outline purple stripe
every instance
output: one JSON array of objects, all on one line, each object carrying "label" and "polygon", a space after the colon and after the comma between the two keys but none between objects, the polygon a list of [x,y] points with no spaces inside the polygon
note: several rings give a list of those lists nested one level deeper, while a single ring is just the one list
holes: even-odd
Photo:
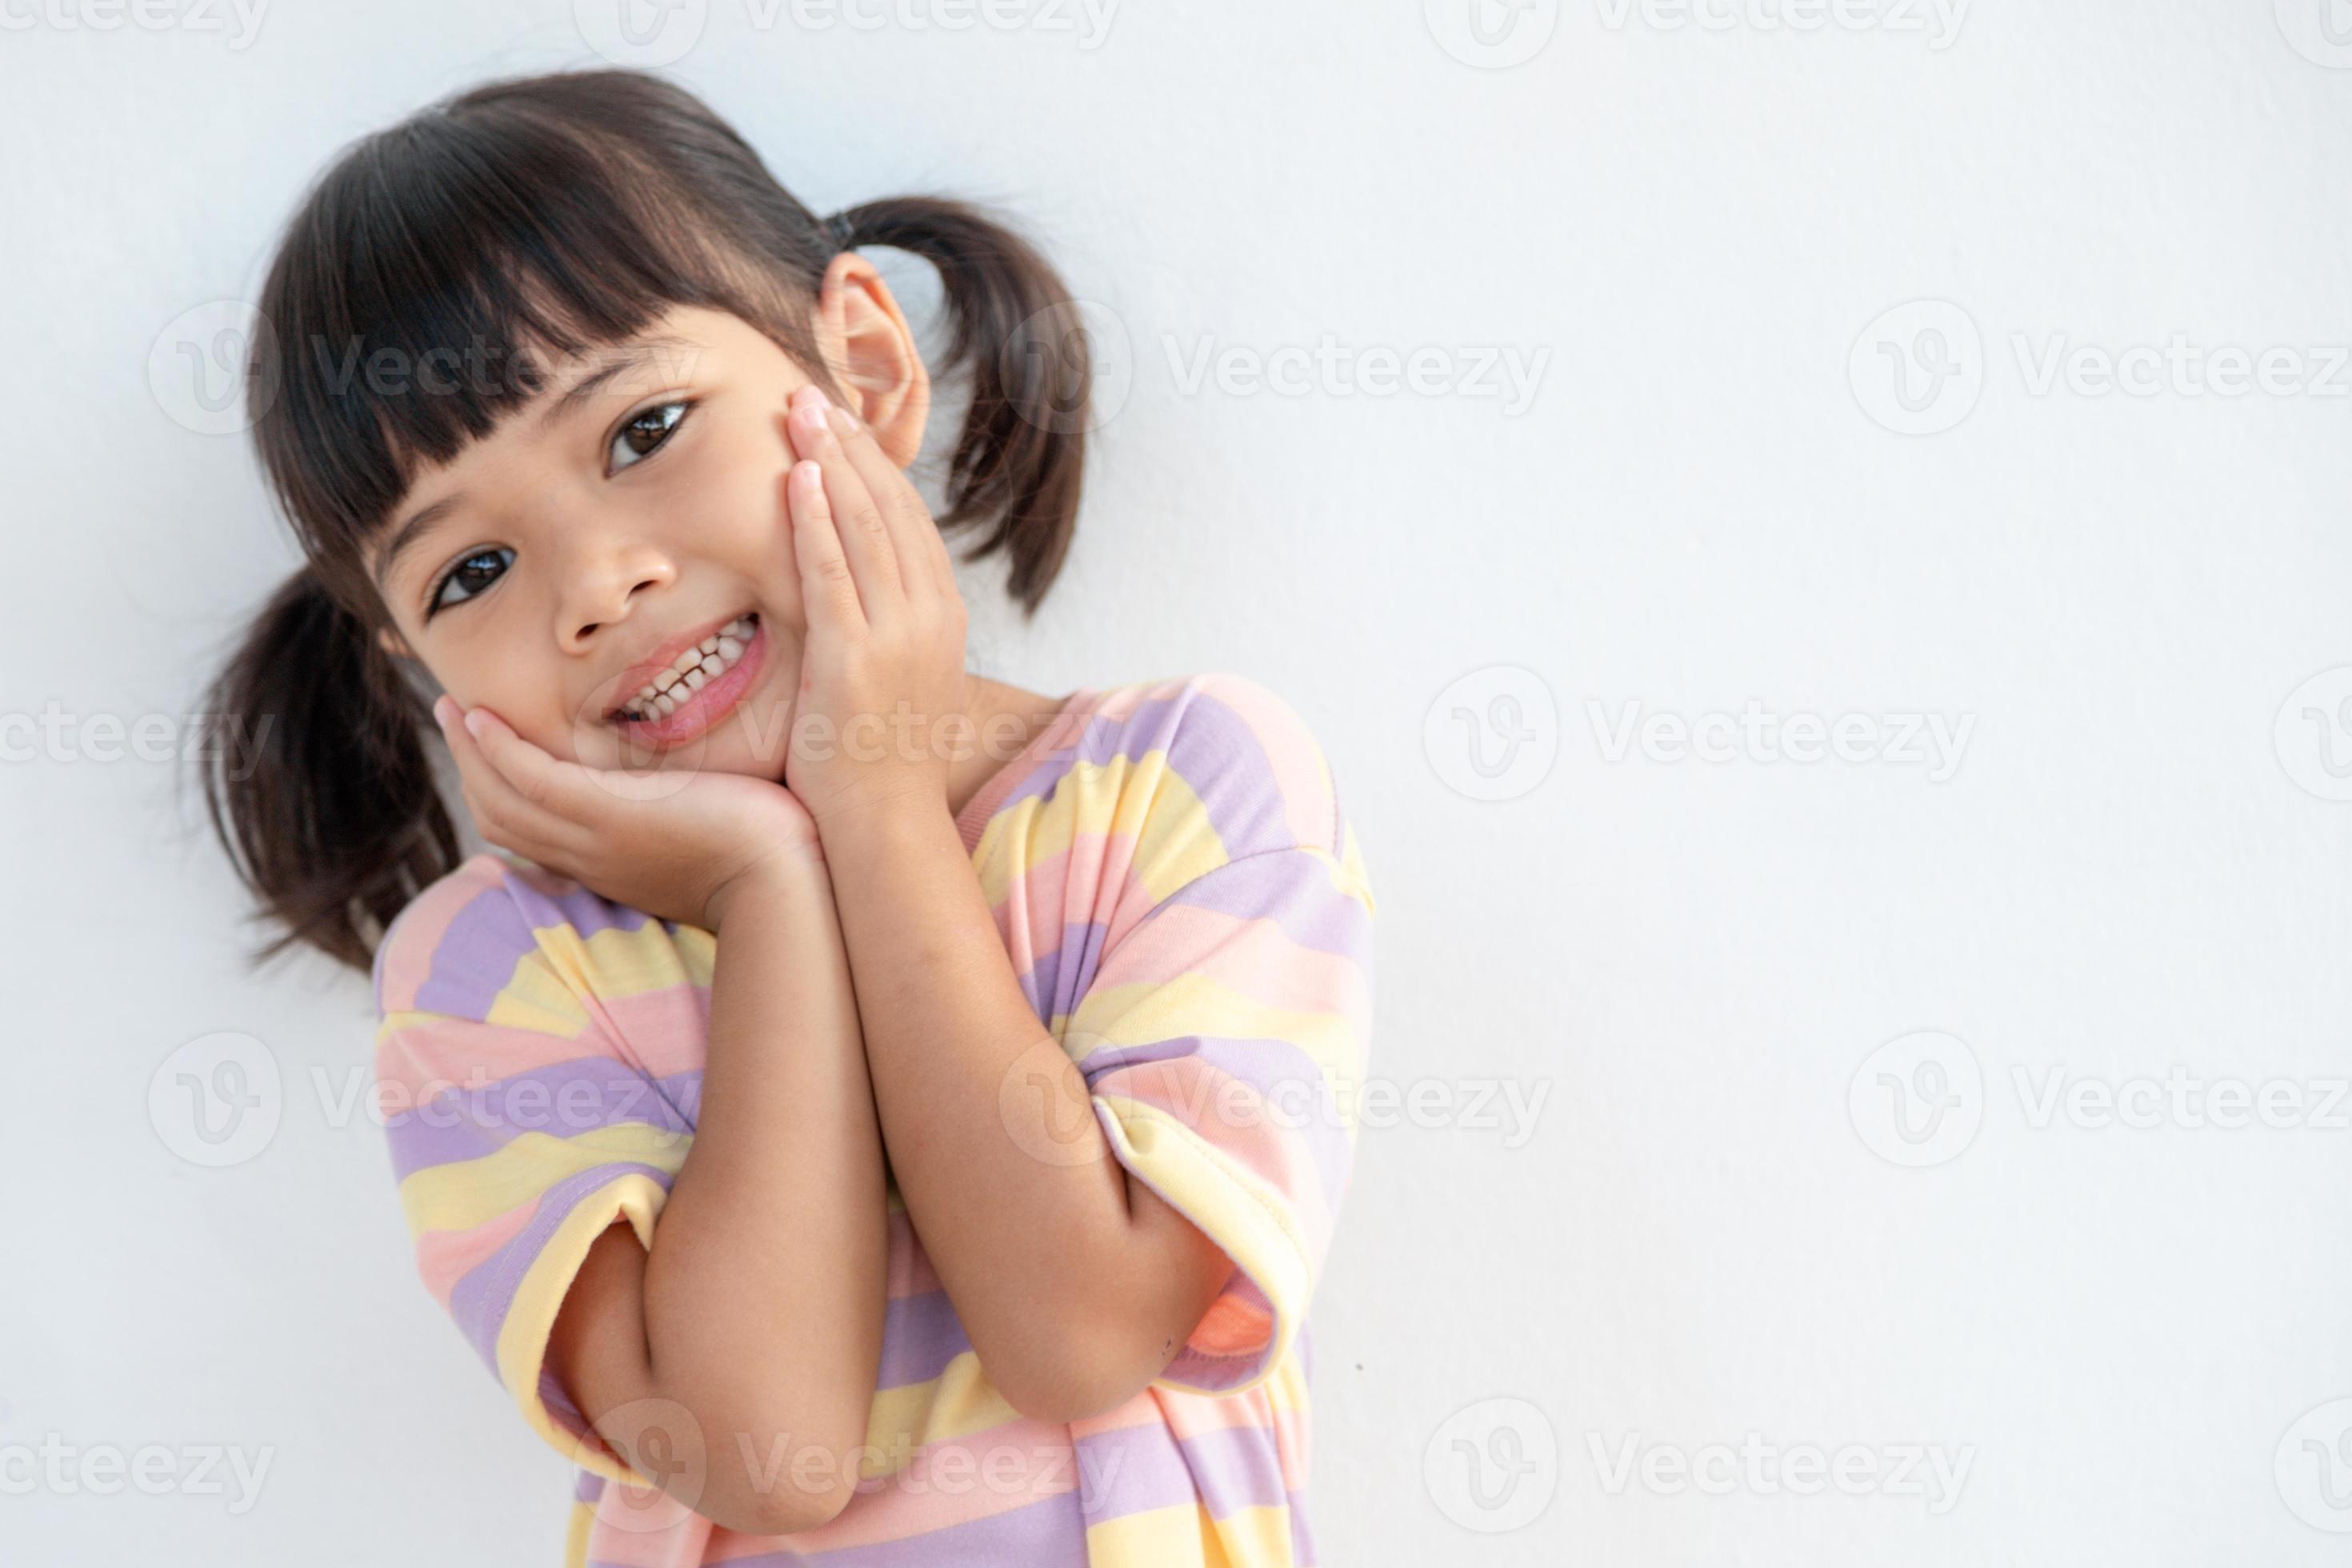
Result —
[{"label": "purple stripe", "polygon": [[1080,1436],[1075,1446],[1081,1509],[1088,1524],[1193,1500],[1196,1495],[1192,1472],[1171,1432],[1159,1421]]},{"label": "purple stripe", "polygon": [[1370,917],[1362,905],[1332,885],[1326,864],[1302,853],[1280,853],[1232,861],[1200,875],[1168,895],[1143,918],[1148,921],[1162,909],[1180,904],[1211,910],[1243,919],[1259,918],[1275,921],[1288,938],[1301,947],[1349,957],[1369,967],[1371,940]]},{"label": "purple stripe", "polygon": [[575,1500],[593,1505],[600,1500],[606,1485],[605,1478],[592,1471],[582,1469],[577,1472],[574,1492]]},{"label": "purple stripe", "polygon": [[1089,1524],[1199,1500],[1213,1518],[1223,1519],[1242,1509],[1286,1501],[1275,1435],[1264,1427],[1236,1426],[1213,1429],[1178,1442],[1165,1426],[1154,1422],[1081,1437],[1076,1444],[1083,1508]]},{"label": "purple stripe", "polygon": [[[1234,1124],[1248,1128],[1258,1116],[1290,1140],[1303,1143],[1311,1156],[1326,1205],[1337,1211],[1349,1172],[1352,1152],[1338,1104],[1330,1096],[1321,1068],[1298,1045],[1282,1038],[1188,1036],[1137,1046],[1097,1048],[1077,1064],[1090,1092],[1117,1093],[1118,1086],[1100,1084],[1109,1074],[1139,1064],[1196,1056],[1229,1077],[1250,1086],[1260,1098],[1260,1105],[1244,1107]],[[1179,1086],[1174,1109],[1182,1120],[1213,1143],[1226,1108],[1222,1089],[1197,1083]]]},{"label": "purple stripe", "polygon": [[877,1392],[928,1382],[940,1375],[956,1357],[972,1348],[944,1289],[894,1299],[887,1302],[877,1382]]},{"label": "purple stripe", "polygon": [[449,1300],[452,1316],[495,1374],[497,1339],[521,1279],[555,1230],[585,1195],[631,1173],[650,1175],[667,1193],[673,1180],[669,1172],[632,1161],[596,1165],[549,1186],[541,1195],[531,1220],[503,1246],[465,1275],[454,1288]]},{"label": "purple stripe", "polygon": [[1270,1428],[1232,1426],[1203,1432],[1181,1441],[1181,1447],[1201,1497],[1212,1518],[1223,1519],[1243,1509],[1286,1503],[1288,1496],[1283,1482],[1276,1435]]},{"label": "purple stripe", "polygon": [[607,928],[631,931],[643,928],[648,918],[642,912],[604,899],[582,887],[555,898],[539,891],[500,861],[499,881],[472,897],[456,915],[431,956],[428,973],[419,985],[415,1007],[475,1019],[484,1019],[499,994],[511,980],[517,963],[538,946],[537,929],[569,924],[583,941]]},{"label": "purple stripe", "polygon": [[1139,759],[1152,750],[1165,750],[1169,765],[1202,802],[1228,858],[1295,844],[1271,760],[1256,734],[1238,711],[1191,684],[1172,697],[1145,700],[1122,718],[1088,716],[1075,740],[1048,752],[998,804],[998,814],[1029,798],[1049,798],[1076,763],[1103,764],[1116,758]]},{"label": "purple stripe", "polygon": [[625,1122],[646,1123],[671,1134],[691,1135],[695,1122],[681,1104],[699,1103],[700,1068],[654,1080],[612,1057],[590,1056],[549,1065],[488,1084],[454,1086],[416,1106],[385,1119],[396,1180],[428,1167],[481,1157],[507,1145],[521,1133],[536,1131],[564,1139]]},{"label": "purple stripe", "polygon": [[1094,983],[1106,947],[1108,926],[1102,921],[1075,921],[1064,923],[1056,948],[1037,956],[1028,971],[1018,978],[1041,1022],[1050,1023],[1055,1016],[1072,1012]]},{"label": "purple stripe", "polygon": [[[782,1568],[793,1564],[819,1565],[823,1568],[1057,1568],[1086,1563],[1085,1522],[1070,1493],[1044,1499],[985,1518],[948,1526],[906,1539],[821,1552],[780,1551],[727,1559],[727,1568]],[[893,1500],[887,1489],[856,1495],[841,1517],[845,1521],[856,1518],[860,1509],[889,1509]],[[589,1568],[619,1568],[616,1564],[598,1559]]]},{"label": "purple stripe", "polygon": [[1316,1561],[1313,1539],[1305,1510],[1306,1493],[1295,1490],[1286,1496],[1292,1546],[1292,1568],[1312,1568]]}]

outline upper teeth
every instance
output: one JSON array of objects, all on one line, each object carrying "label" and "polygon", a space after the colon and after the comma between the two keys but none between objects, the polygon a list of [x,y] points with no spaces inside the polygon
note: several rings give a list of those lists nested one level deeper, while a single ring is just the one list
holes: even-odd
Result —
[{"label": "upper teeth", "polygon": [[709,681],[740,659],[756,627],[756,613],[739,616],[718,632],[681,653],[670,668],[647,682],[627,703],[620,717],[648,721],[670,716]]}]

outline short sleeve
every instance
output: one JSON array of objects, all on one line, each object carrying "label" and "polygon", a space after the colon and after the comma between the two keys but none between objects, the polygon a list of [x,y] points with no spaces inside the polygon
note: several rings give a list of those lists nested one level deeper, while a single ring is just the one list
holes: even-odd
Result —
[{"label": "short sleeve", "polygon": [[595,962],[575,927],[495,857],[483,855],[436,883],[403,910],[375,956],[377,1092],[402,1204],[422,1280],[513,1400],[529,1426],[572,1462],[611,1479],[646,1485],[598,1436],[545,1364],[546,1347],[560,1305],[593,1244],[614,1220],[626,1220],[645,1245],[690,1141],[690,1100],[628,1058],[580,972]]},{"label": "short sleeve", "polygon": [[[1064,1036],[1118,1160],[1223,1248],[1237,1267],[1225,1289],[1155,1384],[1222,1395],[1255,1387],[1288,1354],[1323,1267],[1350,1171],[1372,1020],[1372,895],[1360,852],[1319,752],[1287,709],[1261,688],[1223,677],[1237,706],[1208,706],[1230,730],[1236,710],[1248,721],[1240,739],[1203,747],[1170,736],[1164,753],[1173,762],[1211,757],[1177,788],[1163,777],[1154,809],[1167,820],[1144,824],[1127,880],[1150,907],[1114,915],[1112,940]],[[1286,824],[1278,845],[1227,857],[1244,825]]]}]

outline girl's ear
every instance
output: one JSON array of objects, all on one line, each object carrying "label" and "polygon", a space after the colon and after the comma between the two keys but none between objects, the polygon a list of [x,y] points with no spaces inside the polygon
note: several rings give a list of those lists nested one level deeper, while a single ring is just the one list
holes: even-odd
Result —
[{"label": "girl's ear", "polygon": [[813,312],[813,324],[828,366],[884,451],[902,468],[911,464],[919,452],[929,405],[929,379],[912,333],[889,289],[870,262],[851,250],[835,255],[827,267]]}]

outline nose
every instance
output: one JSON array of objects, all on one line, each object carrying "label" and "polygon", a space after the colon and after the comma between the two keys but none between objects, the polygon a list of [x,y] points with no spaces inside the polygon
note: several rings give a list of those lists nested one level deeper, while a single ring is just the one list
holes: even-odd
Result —
[{"label": "nose", "polygon": [[625,620],[645,591],[667,586],[676,580],[676,565],[667,553],[651,542],[641,539],[585,549],[568,570],[557,633],[568,652],[584,652],[593,647],[599,631]]}]

